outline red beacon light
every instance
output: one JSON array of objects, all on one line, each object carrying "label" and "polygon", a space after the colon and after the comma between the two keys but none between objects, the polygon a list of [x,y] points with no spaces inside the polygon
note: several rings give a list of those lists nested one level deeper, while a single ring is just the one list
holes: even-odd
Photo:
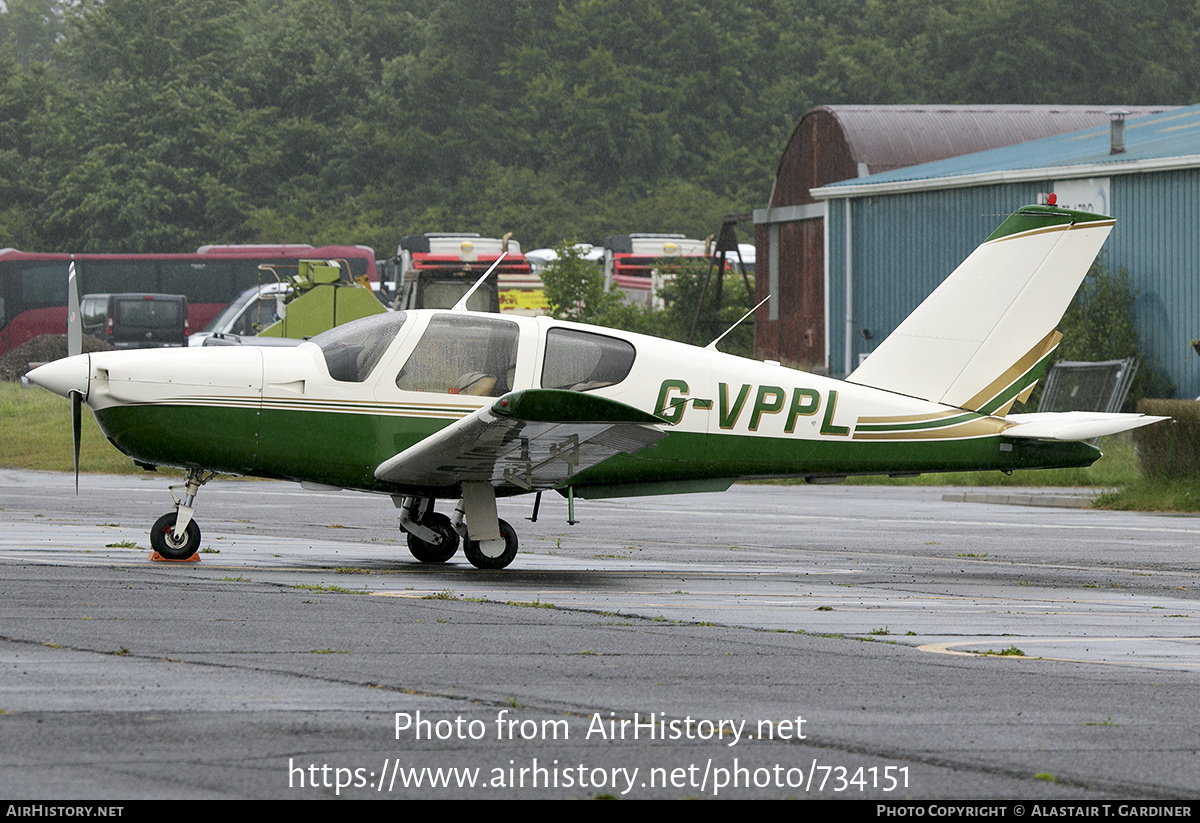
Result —
[{"label": "red beacon light", "polygon": [[1053,206],[1057,204],[1057,195],[1054,193],[1050,193],[1047,198],[1047,205]]}]

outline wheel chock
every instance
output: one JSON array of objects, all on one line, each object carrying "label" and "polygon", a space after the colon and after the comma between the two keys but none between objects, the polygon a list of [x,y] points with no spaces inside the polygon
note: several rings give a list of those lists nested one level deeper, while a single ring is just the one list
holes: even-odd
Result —
[{"label": "wheel chock", "polygon": [[199,552],[197,552],[190,557],[185,559],[172,559],[164,557],[156,551],[152,551],[148,558],[151,562],[176,563],[187,563],[200,562]]}]

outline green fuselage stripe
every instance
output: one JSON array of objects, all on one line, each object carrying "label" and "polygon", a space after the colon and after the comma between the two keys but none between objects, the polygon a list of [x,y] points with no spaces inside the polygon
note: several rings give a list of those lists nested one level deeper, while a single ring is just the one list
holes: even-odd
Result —
[{"label": "green fuselage stripe", "polygon": [[1014,400],[1018,395],[1041,377],[1046,369],[1053,352],[1052,349],[1031,368],[995,397],[984,405],[980,410],[983,414],[992,414]]},{"label": "green fuselage stripe", "polygon": [[[390,493],[409,489],[374,478],[376,466],[446,426],[452,420],[392,415],[199,406],[140,405],[112,407],[95,412],[101,429],[118,448],[139,461],[163,465],[192,466],[228,473],[310,481],[347,488]],[[971,438],[892,441],[856,441],[841,437],[810,439],[741,434],[671,432],[651,448],[611,458],[573,477],[574,485],[680,481],[713,478],[874,474],[971,470],[1008,470],[1091,465],[1101,453],[1087,443],[1021,440],[994,435]]]},{"label": "green fuselage stripe", "polygon": [[978,419],[986,416],[968,412],[964,414],[924,421],[905,423],[859,424],[855,425],[855,432],[898,432],[918,430],[927,430],[952,426]]}]

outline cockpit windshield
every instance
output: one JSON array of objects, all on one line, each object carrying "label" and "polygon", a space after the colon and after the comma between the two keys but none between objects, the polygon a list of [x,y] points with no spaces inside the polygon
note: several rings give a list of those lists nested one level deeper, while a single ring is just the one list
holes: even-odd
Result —
[{"label": "cockpit windshield", "polygon": [[440,314],[433,317],[412,354],[396,377],[396,385],[400,390],[498,397],[512,389],[516,363],[519,327],[511,321],[456,314]]},{"label": "cockpit windshield", "polygon": [[310,341],[321,347],[331,378],[343,382],[364,382],[407,320],[405,312],[394,312],[365,318],[341,325],[313,337]]},{"label": "cockpit windshield", "polygon": [[636,352],[632,344],[617,338],[573,329],[555,328],[548,331],[542,377],[542,387],[580,391],[586,391],[612,385],[623,381],[631,371]]}]

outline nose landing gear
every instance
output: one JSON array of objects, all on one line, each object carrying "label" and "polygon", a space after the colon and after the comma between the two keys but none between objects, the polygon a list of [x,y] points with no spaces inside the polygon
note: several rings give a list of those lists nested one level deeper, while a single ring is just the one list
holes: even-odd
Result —
[{"label": "nose landing gear", "polygon": [[175,494],[176,486],[168,487],[175,501],[176,510],[165,514],[156,521],[150,532],[151,548],[166,560],[185,560],[193,556],[198,551],[201,539],[201,533],[198,525],[193,519],[194,508],[193,504],[200,488],[216,476],[215,472],[205,472],[199,469],[189,469],[187,473],[184,496],[181,501]]},{"label": "nose landing gear", "polygon": [[201,534],[199,527],[194,520],[188,520],[183,535],[177,539],[174,533],[178,516],[178,512],[170,512],[159,518],[152,527],[150,534],[151,548],[166,560],[186,560],[195,554],[200,544]]}]

